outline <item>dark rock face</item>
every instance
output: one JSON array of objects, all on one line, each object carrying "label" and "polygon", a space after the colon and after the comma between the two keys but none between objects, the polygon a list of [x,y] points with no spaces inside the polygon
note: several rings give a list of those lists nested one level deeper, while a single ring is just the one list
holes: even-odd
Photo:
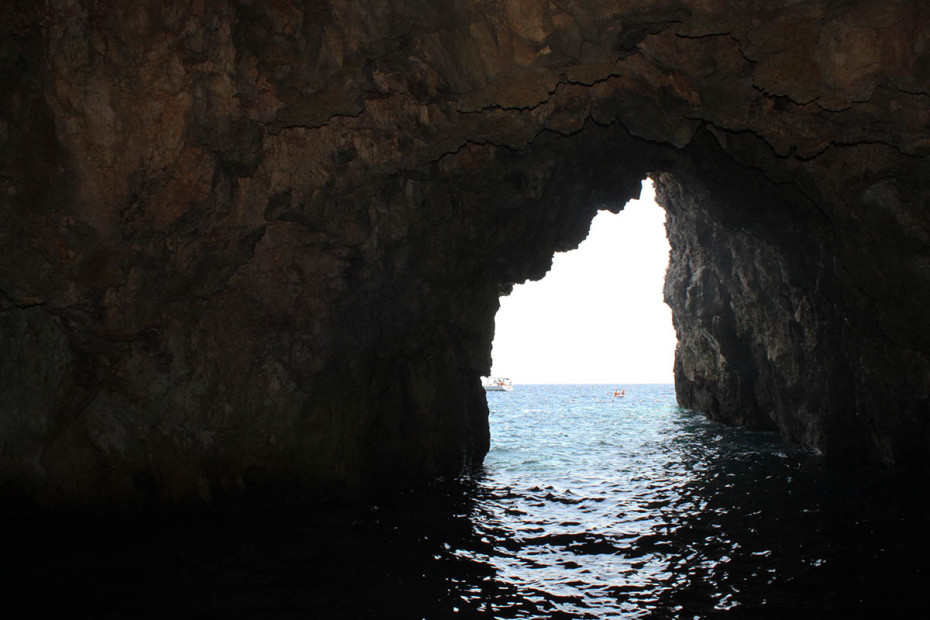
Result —
[{"label": "dark rock face", "polygon": [[455,474],[479,463],[488,447],[487,408],[477,377],[487,372],[497,297],[514,283],[545,275],[553,252],[578,246],[597,208],[621,209],[647,173],[656,179],[673,249],[666,292],[679,336],[675,381],[681,403],[728,422],[775,428],[836,460],[873,460],[897,467],[926,468],[930,451],[930,220],[927,212],[930,105],[930,11],[919,2],[769,3],[529,1],[346,3],[315,1],[114,3],[71,0],[46,6],[14,1],[0,21],[0,484],[42,502],[143,503],[300,500],[332,493],[355,494]]},{"label": "dark rock face", "polygon": [[[715,170],[700,170],[663,180],[660,191],[668,208],[667,224],[673,255],[666,283],[666,299],[673,308],[679,338],[675,374],[679,401],[725,421],[778,429],[790,437],[839,461],[871,461],[902,468],[924,468],[928,444],[927,355],[925,346],[927,323],[911,303],[927,295],[927,286],[916,273],[927,251],[893,234],[880,210],[902,208],[897,187],[920,187],[919,178],[898,176],[894,182],[859,179],[822,200],[812,199],[823,191],[805,190],[805,176],[828,178],[818,159],[798,167],[793,183],[772,184],[758,170],[725,172],[724,160],[716,159]],[[870,166],[882,161],[883,149],[861,148],[875,157]],[[891,202],[881,207],[871,201],[878,192]],[[904,235],[924,235],[919,226]],[[903,294],[895,303],[891,287]],[[866,232],[855,228],[868,220]]]}]

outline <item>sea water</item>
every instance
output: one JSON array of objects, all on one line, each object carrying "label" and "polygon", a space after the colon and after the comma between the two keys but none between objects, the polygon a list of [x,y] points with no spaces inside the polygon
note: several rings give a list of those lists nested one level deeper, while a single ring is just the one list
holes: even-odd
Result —
[{"label": "sea water", "polygon": [[[368,618],[788,618],[912,617],[925,610],[929,521],[921,506],[927,482],[875,471],[839,472],[775,435],[727,427],[676,406],[671,385],[611,385],[517,386],[513,392],[488,393],[492,444],[482,472],[348,508],[233,513],[206,517],[114,522],[87,518],[72,523],[39,519],[2,531],[0,548],[10,573],[3,582],[7,611],[24,602],[31,617],[45,609],[66,609],[75,617]],[[612,396],[619,387],[627,391],[623,399]]]}]

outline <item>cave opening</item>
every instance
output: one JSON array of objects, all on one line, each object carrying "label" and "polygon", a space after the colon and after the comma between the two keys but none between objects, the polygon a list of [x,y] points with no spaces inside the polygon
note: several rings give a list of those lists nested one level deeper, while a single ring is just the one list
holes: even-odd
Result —
[{"label": "cave opening", "polygon": [[[29,603],[137,617],[140,603],[203,610],[203,615],[291,614],[367,617],[394,607],[420,617],[629,617],[646,615],[835,616],[921,609],[930,517],[920,504],[926,477],[905,483],[853,469],[867,463],[926,474],[930,469],[930,90],[930,3],[910,2],[411,2],[138,2],[126,11],[109,2],[11,0],[0,15],[0,498],[50,506],[61,517],[32,528],[9,527],[0,544],[20,580],[7,583]],[[544,276],[554,254],[578,246],[598,208],[616,211],[649,171],[665,211],[672,259],[665,288],[678,336],[674,394],[633,389],[622,399],[596,384],[531,399],[535,381],[627,381],[631,375],[531,377],[496,354],[494,372],[514,378],[515,394],[485,394],[477,377],[491,371],[492,337],[501,291]],[[69,530],[70,508],[144,511],[164,525],[173,510],[317,504],[377,495],[381,509],[288,529],[279,514],[262,526],[153,529],[121,517]],[[474,472],[483,475],[442,510],[405,489]],[[551,319],[536,331],[588,327],[601,315],[625,324],[626,300],[584,304],[580,319]],[[773,429],[846,470],[837,472],[759,429]],[[36,601],[34,583],[52,580],[57,591]],[[574,341],[606,342],[610,326]],[[388,518],[384,497],[409,508]],[[592,291],[624,291],[625,276]],[[557,359],[578,366],[581,353]],[[494,407],[516,405],[509,418]]]},{"label": "cave opening", "polygon": [[492,348],[492,375],[508,377],[518,384],[671,384],[676,337],[669,308],[662,299],[670,249],[665,230],[665,211],[655,201],[655,189],[650,178],[643,181],[640,198],[632,200],[617,214],[601,210],[592,221],[588,235],[576,250],[555,253],[550,271],[541,280],[516,285],[511,293],[501,297],[501,307],[495,318],[495,336]]}]

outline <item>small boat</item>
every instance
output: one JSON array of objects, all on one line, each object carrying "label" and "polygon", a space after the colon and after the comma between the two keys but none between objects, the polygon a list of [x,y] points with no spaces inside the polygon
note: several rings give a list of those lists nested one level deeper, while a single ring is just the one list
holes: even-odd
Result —
[{"label": "small boat", "polygon": [[513,386],[510,379],[501,377],[488,377],[481,383],[486,391],[513,391]]}]

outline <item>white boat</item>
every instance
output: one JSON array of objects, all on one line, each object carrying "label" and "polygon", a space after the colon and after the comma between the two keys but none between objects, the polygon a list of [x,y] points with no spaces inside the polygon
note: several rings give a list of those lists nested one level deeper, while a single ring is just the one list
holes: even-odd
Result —
[{"label": "white boat", "polygon": [[513,391],[513,386],[510,379],[501,377],[488,377],[483,380],[482,385],[486,391]]}]

